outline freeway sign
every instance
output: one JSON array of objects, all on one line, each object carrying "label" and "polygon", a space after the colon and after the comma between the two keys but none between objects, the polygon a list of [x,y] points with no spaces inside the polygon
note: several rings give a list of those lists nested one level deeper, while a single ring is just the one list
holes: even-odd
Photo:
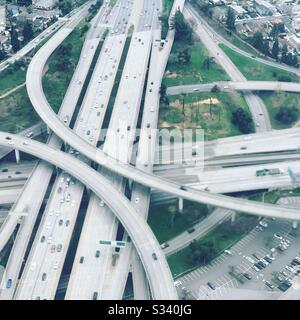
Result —
[{"label": "freeway sign", "polygon": [[104,240],[100,240],[99,243],[103,245],[107,245],[115,247],[121,248],[125,247],[126,243],[127,242],[121,241],[116,241]]}]

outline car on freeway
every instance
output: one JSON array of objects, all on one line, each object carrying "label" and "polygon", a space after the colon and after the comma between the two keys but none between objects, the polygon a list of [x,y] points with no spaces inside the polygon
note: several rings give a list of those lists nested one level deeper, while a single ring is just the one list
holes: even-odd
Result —
[{"label": "car on freeway", "polygon": [[207,281],[207,285],[213,290],[217,289],[216,288],[215,284],[213,282],[209,281],[208,283]]},{"label": "car on freeway", "polygon": [[102,199],[99,204],[101,208],[102,207],[104,206],[104,201]]},{"label": "car on freeway", "polygon": [[180,190],[187,191],[187,188],[184,186],[180,186]]},{"label": "car on freeway", "polygon": [[152,253],[152,257],[154,260],[158,260],[156,253]]},{"label": "car on freeway", "polygon": [[81,265],[84,261],[84,256],[81,256],[80,259],[79,263],[80,262]]},{"label": "car on freeway", "polygon": [[41,243],[45,242],[45,237],[44,234],[41,238]]},{"label": "car on freeway", "polygon": [[32,271],[35,270],[37,264],[35,263],[37,262],[33,262],[30,267],[31,272]]},{"label": "car on freeway", "polygon": [[42,275],[42,281],[45,281],[47,277],[47,275],[48,274],[44,273]]},{"label": "car on freeway", "polygon": [[68,227],[70,223],[70,220],[66,220],[66,227]]},{"label": "car on freeway", "polygon": [[170,246],[169,245],[168,243],[163,243],[161,246],[162,249],[164,249]]},{"label": "car on freeway", "polygon": [[58,269],[58,262],[55,262],[53,265],[53,269],[56,270]]},{"label": "car on freeway", "polygon": [[49,244],[51,244],[52,240],[52,236],[49,236],[47,242]]},{"label": "car on freeway", "polygon": [[187,230],[188,233],[193,233],[195,230],[195,228],[190,228],[188,229]]},{"label": "car on freeway", "polygon": [[12,284],[12,279],[8,279],[6,285],[7,290],[8,289],[11,288]]},{"label": "car on freeway", "polygon": [[57,252],[61,252],[62,248],[62,244],[58,244],[57,247]]},{"label": "car on freeway", "polygon": [[52,254],[53,253],[54,253],[56,249],[56,245],[53,244],[50,249]]},{"label": "car on freeway", "polygon": [[97,250],[95,254],[95,257],[98,258],[100,257],[100,250]]}]

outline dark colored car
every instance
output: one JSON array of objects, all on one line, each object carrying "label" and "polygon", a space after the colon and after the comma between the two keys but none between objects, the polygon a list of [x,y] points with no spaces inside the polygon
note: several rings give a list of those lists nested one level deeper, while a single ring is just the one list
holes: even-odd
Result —
[{"label": "dark colored car", "polygon": [[154,260],[158,260],[156,253],[152,253],[152,256]]},{"label": "dark colored car", "polygon": [[97,300],[98,294],[98,292],[94,292],[93,295],[93,300]]},{"label": "dark colored car", "polygon": [[8,279],[6,285],[7,290],[8,289],[11,288],[12,284],[12,279]]},{"label": "dark colored car", "polygon": [[252,278],[252,276],[250,274],[246,273],[243,274],[246,279],[251,280]]},{"label": "dark colored car", "polygon": [[79,263],[80,262],[82,264],[84,260],[84,257],[82,256],[81,255]]},{"label": "dark colored car", "polygon": [[101,257],[100,256],[100,252],[101,251],[97,250],[95,256],[97,258]]},{"label": "dark colored car", "polygon": [[191,233],[195,231],[195,229],[194,228],[190,228],[186,231],[189,233]]},{"label": "dark colored car", "polygon": [[207,285],[213,290],[217,289],[216,288],[216,286],[211,282],[207,282]]}]

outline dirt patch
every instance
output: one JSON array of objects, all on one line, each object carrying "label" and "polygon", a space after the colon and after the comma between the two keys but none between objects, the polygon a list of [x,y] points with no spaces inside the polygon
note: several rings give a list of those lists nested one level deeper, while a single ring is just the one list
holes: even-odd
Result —
[{"label": "dirt patch", "polygon": [[165,76],[167,78],[177,78],[177,76],[178,76],[176,72],[174,72],[166,71]]}]

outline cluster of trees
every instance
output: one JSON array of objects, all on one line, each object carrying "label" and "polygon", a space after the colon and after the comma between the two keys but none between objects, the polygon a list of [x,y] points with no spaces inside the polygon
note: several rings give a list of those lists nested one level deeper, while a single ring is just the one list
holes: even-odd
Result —
[{"label": "cluster of trees", "polygon": [[[261,32],[255,32],[251,40],[250,41],[251,45],[264,54],[289,65],[297,67],[298,65],[298,58],[296,54],[288,51],[287,45],[285,43],[281,48],[279,44],[278,38],[277,35],[273,43],[271,50],[270,49],[270,40],[264,38]],[[281,28],[276,25],[276,31],[273,32],[274,35],[278,34],[279,30],[281,30],[282,26]],[[283,27],[284,29],[284,24]]]},{"label": "cluster of trees", "polygon": [[72,1],[70,0],[59,0],[58,4],[58,8],[59,8],[63,16],[64,15],[65,15],[69,13],[73,8]]},{"label": "cluster of trees", "polygon": [[189,253],[188,258],[191,265],[203,265],[208,263],[213,259],[217,252],[214,243],[211,241],[207,241],[203,242],[199,241],[193,241],[189,246]]},{"label": "cluster of trees", "polygon": [[235,30],[235,26],[236,16],[234,11],[230,6],[227,11],[226,18],[226,27],[230,30],[234,31]]},{"label": "cluster of trees", "polygon": [[275,116],[276,120],[284,124],[290,124],[298,120],[298,110],[296,107],[292,106],[291,107],[285,106],[287,107],[283,106],[279,108],[279,110]]},{"label": "cluster of trees", "polygon": [[69,70],[72,64],[70,58],[72,50],[72,44],[68,43],[69,44],[62,44],[57,50],[57,58],[55,63],[55,67],[60,71],[65,71]]},{"label": "cluster of trees", "polygon": [[32,5],[32,0],[16,0],[18,1],[14,0],[6,0],[7,3],[11,3],[16,4],[19,6],[28,6]]},{"label": "cluster of trees", "polygon": [[178,64],[179,65],[186,65],[190,63],[191,59],[191,51],[189,47],[187,47],[182,50],[180,50],[175,53],[171,53],[170,57],[169,58],[169,64],[174,65]]},{"label": "cluster of trees", "polygon": [[166,91],[167,93],[167,87],[163,82],[160,87],[160,105],[161,103],[162,107],[166,107],[165,108],[169,106],[169,101]]},{"label": "cluster of trees", "polygon": [[103,4],[103,0],[96,0],[98,1],[94,4],[90,6],[89,10],[90,16],[89,14],[88,20],[90,21],[92,18],[98,11],[102,5]]},{"label": "cluster of trees", "polygon": [[233,124],[237,126],[241,132],[246,134],[254,131],[254,125],[253,120],[251,116],[247,111],[242,108],[237,108],[236,110],[232,112],[232,116],[231,120]]},{"label": "cluster of trees", "polygon": [[184,17],[181,11],[177,10],[174,16],[172,17],[170,26],[171,30],[175,30],[175,41],[180,41],[185,42],[189,44],[193,44],[193,31],[191,27],[187,22]]}]

